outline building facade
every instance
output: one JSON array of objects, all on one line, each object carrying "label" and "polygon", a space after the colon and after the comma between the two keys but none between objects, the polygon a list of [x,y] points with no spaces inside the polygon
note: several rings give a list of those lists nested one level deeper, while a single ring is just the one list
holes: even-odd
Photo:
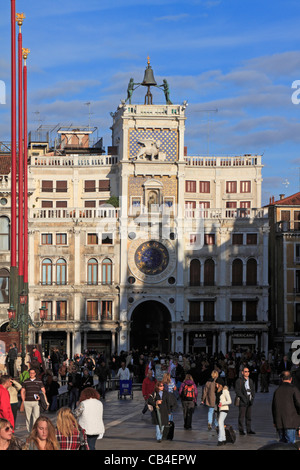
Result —
[{"label": "building facade", "polygon": [[86,348],[111,353],[132,348],[184,352],[226,352],[239,346],[268,351],[268,248],[269,230],[267,209],[261,208],[262,163],[259,154],[227,157],[209,156],[188,156],[184,140],[186,120],[185,105],[122,104],[112,116],[112,144],[106,153],[89,143],[90,133],[85,129],[58,129],[55,147],[33,139],[29,140],[29,312],[37,312],[41,305],[47,306],[47,318],[42,328],[30,331],[30,342],[41,342],[46,353],[54,345],[72,355]]},{"label": "building facade", "polygon": [[269,209],[270,231],[269,254],[270,286],[270,315],[273,346],[284,352],[288,352],[292,347],[294,341],[299,340],[300,328],[300,192],[287,197],[282,194],[279,200],[275,201],[270,201]]}]

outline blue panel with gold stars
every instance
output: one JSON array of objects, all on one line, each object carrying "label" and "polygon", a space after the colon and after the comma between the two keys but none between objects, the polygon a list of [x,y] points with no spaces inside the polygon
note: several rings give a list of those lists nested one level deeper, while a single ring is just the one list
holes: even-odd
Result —
[{"label": "blue panel with gold stars", "polygon": [[160,141],[160,146],[159,150],[166,155],[165,161],[170,162],[175,162],[178,158],[178,133],[176,129],[131,129],[129,132],[129,159],[135,159],[142,146],[139,142],[145,140]]}]

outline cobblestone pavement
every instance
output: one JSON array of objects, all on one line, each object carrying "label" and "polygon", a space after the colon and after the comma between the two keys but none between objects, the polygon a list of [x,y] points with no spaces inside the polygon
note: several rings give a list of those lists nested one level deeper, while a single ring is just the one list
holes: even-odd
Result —
[{"label": "cobblestone pavement", "polygon": [[[181,404],[178,400],[178,407],[174,414],[175,432],[173,441],[156,442],[155,435],[155,427],[151,421],[151,415],[149,411],[143,416],[142,412],[144,401],[140,390],[133,390],[133,399],[129,397],[118,399],[117,390],[106,393],[106,399],[103,403],[104,407],[104,422],[106,431],[103,439],[97,441],[96,449],[104,451],[109,455],[117,451],[142,451],[142,450],[173,453],[180,451],[218,450],[256,450],[263,445],[277,441],[277,436],[272,422],[271,405],[273,393],[277,386],[271,385],[269,393],[257,393],[253,407],[252,416],[253,429],[257,434],[240,436],[237,430],[238,409],[232,403],[225,423],[232,425],[237,435],[235,444],[227,444],[221,447],[217,447],[217,435],[215,430],[207,431],[207,408],[199,404],[196,408],[193,417],[192,430],[184,430],[183,425],[183,417]],[[16,435],[24,440],[27,436],[24,414],[18,413]],[[48,413],[55,424],[56,413]],[[234,392],[230,391],[233,400]],[[198,394],[201,396],[201,389]]]}]

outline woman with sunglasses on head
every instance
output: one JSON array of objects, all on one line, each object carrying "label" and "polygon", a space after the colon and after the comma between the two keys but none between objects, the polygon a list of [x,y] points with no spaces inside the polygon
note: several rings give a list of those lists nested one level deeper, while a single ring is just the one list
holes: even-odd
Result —
[{"label": "woman with sunglasses on head", "polygon": [[3,450],[22,450],[22,444],[20,440],[14,436],[13,432],[13,428],[11,424],[8,420],[1,418],[0,419],[0,451]]}]

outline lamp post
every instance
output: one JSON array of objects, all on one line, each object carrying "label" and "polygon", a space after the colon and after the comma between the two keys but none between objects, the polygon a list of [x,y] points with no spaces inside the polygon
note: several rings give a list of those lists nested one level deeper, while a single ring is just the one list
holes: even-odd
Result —
[{"label": "lamp post", "polygon": [[16,320],[16,308],[11,305],[8,310],[9,325],[8,329],[14,329],[20,332],[21,348],[21,371],[24,372],[25,360],[25,354],[26,356],[25,347],[26,337],[28,333],[29,325],[35,328],[39,328],[43,326],[46,316],[47,308],[44,306],[40,307],[40,322],[34,322],[31,318],[26,309],[28,300],[28,296],[23,290],[19,297],[19,312]]}]

